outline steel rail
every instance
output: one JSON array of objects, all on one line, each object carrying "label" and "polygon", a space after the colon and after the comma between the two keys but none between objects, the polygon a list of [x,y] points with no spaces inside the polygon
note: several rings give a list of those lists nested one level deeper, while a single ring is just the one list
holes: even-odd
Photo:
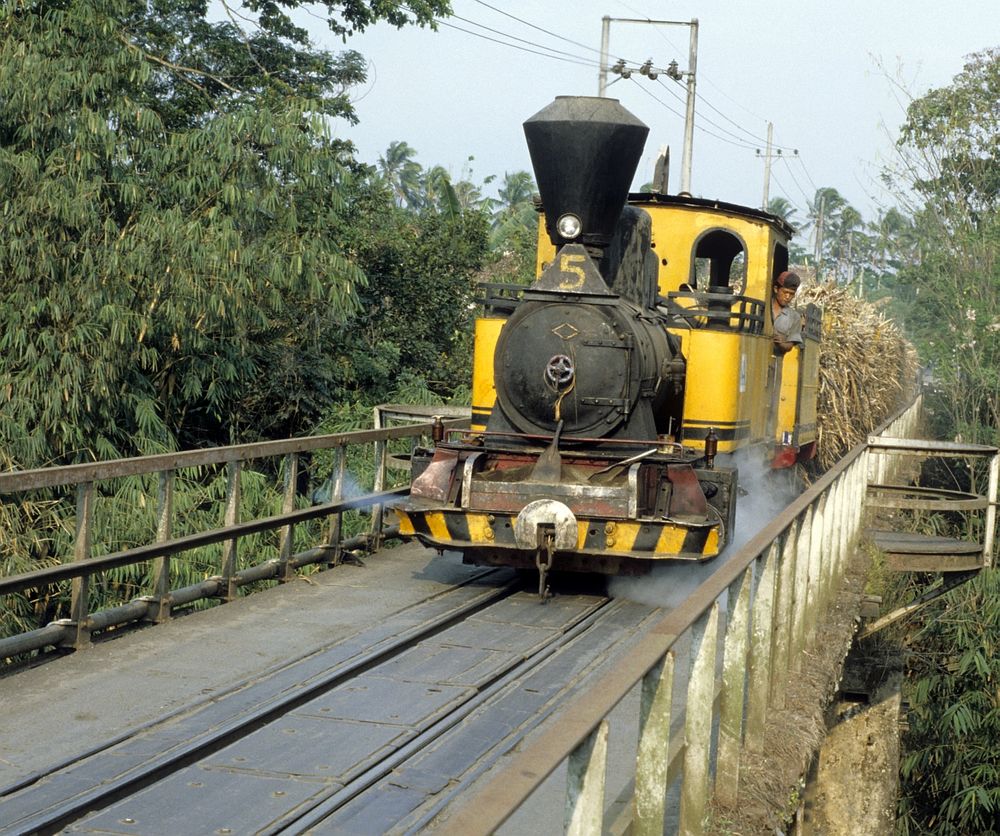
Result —
[{"label": "steel rail", "polygon": [[[123,766],[123,773],[116,779],[106,780],[31,815],[12,822],[0,822],[0,834],[10,832],[22,833],[57,832],[90,810],[107,806],[156,782],[185,766],[241,739],[264,724],[280,717],[302,704],[403,653],[425,639],[432,637],[518,591],[522,584],[517,580],[502,585],[485,589],[470,600],[398,633],[386,642],[377,642],[366,651],[332,667],[300,688],[294,688],[267,699],[198,736],[166,751],[154,754],[146,762],[133,766]],[[135,734],[134,730],[84,756],[35,775],[12,788],[7,797],[16,792],[31,791],[32,784],[40,782],[55,772],[78,767],[85,770],[87,760],[106,754],[114,758],[113,747],[128,740]],[[211,707],[246,689],[245,681],[202,702],[203,707]],[[193,710],[187,707],[144,727],[139,731],[155,731],[157,724]],[[439,598],[471,583],[470,579],[434,597]],[[279,674],[304,660],[300,659],[273,671]],[[4,796],[0,796],[1,813]],[[317,655],[311,652],[304,659]]]},{"label": "steel rail", "polygon": [[272,834],[305,834],[320,823],[451,729],[510,685],[533,670],[584,632],[591,629],[621,606],[608,599],[597,608],[543,647],[484,687],[473,697],[401,747],[395,752],[340,788],[336,788],[310,802],[308,807],[299,809],[293,819],[276,822],[273,826],[260,831],[260,836]]}]

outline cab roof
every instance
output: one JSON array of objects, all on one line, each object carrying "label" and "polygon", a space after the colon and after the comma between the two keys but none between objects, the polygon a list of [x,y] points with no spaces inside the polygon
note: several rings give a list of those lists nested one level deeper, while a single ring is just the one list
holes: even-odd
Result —
[{"label": "cab roof", "polygon": [[783,219],[766,211],[714,199],[697,198],[689,195],[671,195],[652,192],[635,192],[628,195],[629,204],[645,204],[652,203],[661,205],[682,207],[703,210],[713,210],[743,217],[749,220],[763,221],[790,238],[796,230]]}]

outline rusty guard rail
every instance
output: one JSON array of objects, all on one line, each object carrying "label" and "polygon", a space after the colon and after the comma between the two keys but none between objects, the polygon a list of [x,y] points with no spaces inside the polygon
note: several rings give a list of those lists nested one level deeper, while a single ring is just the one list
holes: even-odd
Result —
[{"label": "rusty guard rail", "polygon": [[[69,616],[34,630],[0,640],[0,660],[53,646],[78,649],[87,645],[93,632],[140,621],[162,622],[171,618],[171,609],[204,599],[233,600],[241,587],[262,580],[288,581],[300,568],[314,564],[336,565],[346,550],[377,549],[384,537],[395,530],[383,529],[383,509],[387,501],[407,492],[407,488],[384,490],[389,441],[430,435],[431,422],[405,426],[206,449],[86,464],[0,473],[0,499],[41,489],[76,489],[76,523],[73,551],[69,561],[17,575],[0,576],[0,597],[71,579],[72,585]],[[96,486],[105,481],[152,474],[158,477],[157,523],[154,542],[108,554],[93,555],[95,504],[101,501]],[[227,490],[221,514],[222,527],[174,538],[174,478],[177,470],[205,466],[227,467]],[[283,458],[282,513],[267,518],[240,522],[241,476],[248,461]],[[88,601],[91,578],[118,567],[127,566],[152,560],[152,582],[149,594],[103,611],[89,612]],[[326,450],[334,451],[331,501],[296,509],[300,456]],[[171,559],[196,547],[223,543],[218,574],[183,588],[171,589]],[[344,500],[348,446],[374,444],[375,464],[373,492]],[[278,557],[239,570],[237,561],[240,537],[271,530],[279,530]],[[293,555],[293,526],[307,520],[330,518],[321,543]],[[345,541],[341,538],[342,516],[346,510],[372,507],[370,531]],[[466,419],[444,421],[452,429],[469,425]]]},{"label": "rusty guard rail", "polygon": [[[637,685],[640,689],[639,734],[626,792],[632,793],[616,826],[629,819],[632,834],[663,834],[668,788],[680,777],[679,833],[701,834],[711,797],[730,805],[736,803],[743,752],[761,752],[768,709],[784,707],[787,677],[801,669],[804,654],[813,646],[826,609],[837,592],[860,528],[869,465],[867,444],[860,444],[736,553],[678,607],[669,613],[587,693],[561,707],[558,719],[517,750],[436,827],[436,832],[465,835],[494,833],[562,763],[567,763],[565,830],[573,835],[604,833],[606,766],[610,714]],[[674,702],[674,665],[682,637],[690,638],[690,670],[683,700],[685,707],[681,740],[671,740],[671,709]],[[920,398],[878,429],[876,435],[907,437],[916,429]],[[721,639],[722,659],[716,659]]]}]

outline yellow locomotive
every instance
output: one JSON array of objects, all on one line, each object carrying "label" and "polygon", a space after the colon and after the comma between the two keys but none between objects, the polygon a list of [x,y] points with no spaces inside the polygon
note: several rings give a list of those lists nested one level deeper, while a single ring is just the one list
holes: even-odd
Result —
[{"label": "yellow locomotive", "polygon": [[476,324],[471,430],[414,456],[411,494],[397,509],[402,531],[435,548],[460,551],[468,563],[538,568],[543,591],[548,570],[635,574],[662,560],[704,560],[716,556],[732,536],[739,482],[732,454],[746,449],[782,468],[815,455],[819,320],[817,309],[805,310],[804,345],[780,356],[773,349],[770,292],[775,277],[788,268],[788,243],[793,230],[780,218],[747,207],[690,197],[628,192],[649,129],[613,99],[560,97],[523,124],[544,210],[539,236],[537,280],[520,294],[491,293]]}]

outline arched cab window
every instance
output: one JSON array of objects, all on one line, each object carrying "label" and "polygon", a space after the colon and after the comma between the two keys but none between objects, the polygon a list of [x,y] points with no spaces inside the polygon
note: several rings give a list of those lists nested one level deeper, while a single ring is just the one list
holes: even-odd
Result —
[{"label": "arched cab window", "polygon": [[757,334],[763,333],[764,321],[764,306],[762,300],[744,296],[747,276],[747,251],[743,238],[729,231],[717,228],[705,232],[695,242],[689,283],[680,286],[678,291],[668,294],[672,310],[680,327],[703,328]]},{"label": "arched cab window", "polygon": [[696,242],[693,255],[692,286],[703,292],[727,292],[722,288],[727,288],[735,295],[741,294],[745,288],[746,272],[746,248],[741,238],[732,232],[720,229],[705,232]]},{"label": "arched cab window", "polygon": [[774,248],[771,281],[774,282],[779,274],[789,269],[789,255],[787,247],[780,243],[776,243]]}]

